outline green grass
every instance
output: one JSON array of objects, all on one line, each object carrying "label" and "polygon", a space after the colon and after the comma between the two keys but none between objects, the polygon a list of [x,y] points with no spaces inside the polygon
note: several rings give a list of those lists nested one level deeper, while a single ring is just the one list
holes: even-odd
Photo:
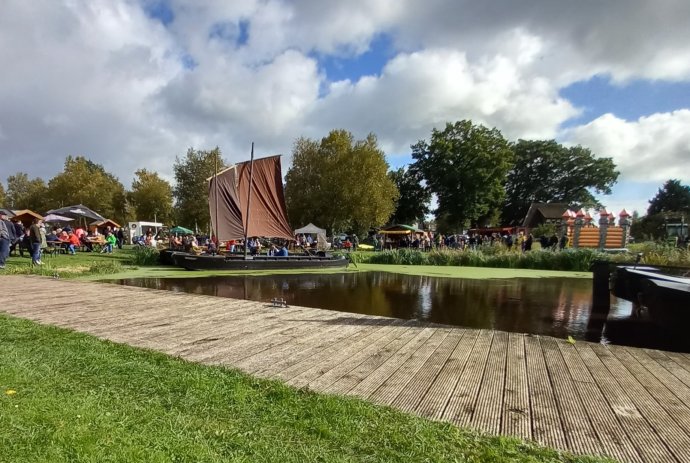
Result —
[{"label": "green grass", "polygon": [[193,364],[161,354],[102,341],[93,337],[0,315],[0,462],[224,462],[377,462],[592,462],[605,460],[585,457],[574,457],[513,439],[490,437],[442,423],[429,421],[355,399],[315,394],[309,391],[292,389],[278,382],[255,379],[234,370]]},{"label": "green grass", "polygon": [[591,263],[596,259],[607,258],[606,255],[590,249],[570,249],[555,252],[551,251],[534,250],[523,254],[517,249],[508,250],[505,246],[486,246],[476,250],[433,250],[429,252],[423,252],[412,249],[402,249],[379,252],[357,252],[350,255],[351,260],[356,263],[410,265],[457,266],[549,270],[585,272],[589,271]]}]

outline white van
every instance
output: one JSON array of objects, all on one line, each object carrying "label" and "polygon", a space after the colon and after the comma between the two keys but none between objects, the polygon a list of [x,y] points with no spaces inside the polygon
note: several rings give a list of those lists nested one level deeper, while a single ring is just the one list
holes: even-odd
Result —
[{"label": "white van", "polygon": [[138,237],[146,234],[149,229],[152,231],[154,236],[156,236],[159,230],[163,227],[163,223],[153,222],[147,222],[142,221],[138,222],[128,222],[128,230],[129,234],[128,241],[130,244],[134,244],[134,240]]}]

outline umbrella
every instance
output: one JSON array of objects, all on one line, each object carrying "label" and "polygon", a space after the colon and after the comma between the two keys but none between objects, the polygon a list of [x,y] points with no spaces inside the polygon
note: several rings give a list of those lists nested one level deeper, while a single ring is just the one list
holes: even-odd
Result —
[{"label": "umbrella", "polygon": [[55,214],[49,214],[44,217],[44,222],[50,223],[57,222],[69,222],[74,220],[74,219]]},{"label": "umbrella", "polygon": [[193,234],[193,231],[184,227],[178,226],[176,226],[169,230],[169,233],[174,234],[181,234],[185,235],[189,234]]},{"label": "umbrella", "polygon": [[0,208],[0,212],[4,213],[6,215],[11,218],[15,216],[15,214],[9,209]]},{"label": "umbrella", "polygon": [[79,205],[70,206],[52,210],[48,211],[47,214],[55,214],[72,218],[77,219],[82,217],[87,219],[105,221],[106,219],[99,214],[94,211],[83,205],[79,204]]}]

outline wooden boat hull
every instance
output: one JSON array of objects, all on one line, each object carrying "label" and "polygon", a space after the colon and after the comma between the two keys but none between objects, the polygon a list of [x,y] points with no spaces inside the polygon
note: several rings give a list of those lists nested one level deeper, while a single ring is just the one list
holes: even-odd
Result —
[{"label": "wooden boat hull", "polygon": [[214,271],[231,270],[270,270],[293,269],[330,268],[347,268],[348,260],[343,257],[297,256],[278,257],[258,256],[246,260],[241,256],[222,256],[196,255],[187,253],[175,252],[171,257],[175,264],[188,270],[210,270]]}]

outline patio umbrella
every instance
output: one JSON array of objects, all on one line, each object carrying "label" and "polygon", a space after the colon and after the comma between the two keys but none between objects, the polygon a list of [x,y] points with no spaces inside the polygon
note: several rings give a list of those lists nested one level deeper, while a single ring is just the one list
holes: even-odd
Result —
[{"label": "patio umbrella", "polygon": [[174,234],[181,234],[185,235],[189,234],[193,234],[193,231],[184,227],[178,226],[176,226],[169,230],[169,233]]},{"label": "patio umbrella", "polygon": [[72,218],[75,219],[80,219],[82,218],[94,220],[105,221],[106,219],[99,214],[87,207],[83,205],[79,204],[79,205],[70,206],[52,210],[48,211],[47,214],[54,214]]},{"label": "patio umbrella", "polygon": [[50,223],[59,222],[69,222],[74,220],[74,219],[55,214],[49,214],[44,217],[44,222]]}]

